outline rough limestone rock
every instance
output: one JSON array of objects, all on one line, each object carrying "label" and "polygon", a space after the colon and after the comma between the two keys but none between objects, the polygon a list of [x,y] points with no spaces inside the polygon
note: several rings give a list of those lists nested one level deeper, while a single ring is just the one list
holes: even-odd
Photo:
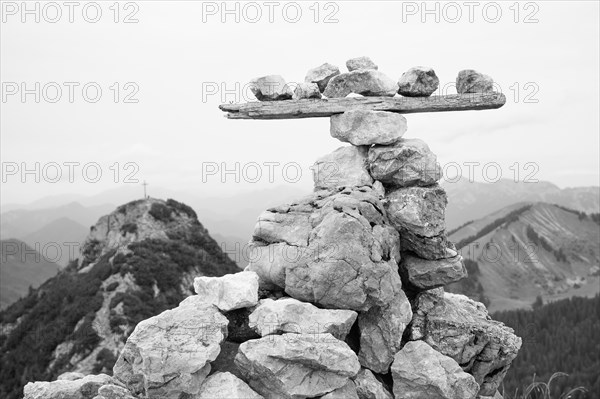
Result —
[{"label": "rough limestone rock", "polygon": [[72,381],[80,379],[85,377],[86,376],[82,373],[76,372],[67,372],[63,373],[57,377],[57,380],[61,380]]},{"label": "rough limestone rock", "polygon": [[391,224],[400,232],[402,250],[409,250],[426,259],[439,259],[457,255],[445,235],[445,210],[447,199],[445,191],[438,185],[427,187],[413,187],[399,188],[386,192],[385,207]]},{"label": "rough limestone rock", "polygon": [[316,83],[318,86],[321,93],[324,91],[331,78],[335,76],[340,74],[339,68],[329,63],[325,63],[321,65],[308,71],[305,78],[305,82],[310,83]]},{"label": "rough limestone rock", "polygon": [[268,399],[277,399],[302,398],[320,396],[342,387],[359,372],[360,366],[355,353],[349,348],[347,344],[337,339],[330,334],[285,334],[264,337],[260,339],[248,341],[240,345],[238,354],[235,359],[235,363],[253,389]]},{"label": "rough limestone rock", "polygon": [[396,188],[394,187],[427,186],[434,185],[442,176],[442,171],[435,155],[429,148],[426,143],[419,139],[401,139],[392,145],[376,145],[370,148],[368,154],[368,167],[371,175],[374,179],[382,182],[387,187]]},{"label": "rough limestone rock", "polygon": [[398,93],[407,97],[427,97],[436,91],[439,85],[439,80],[432,68],[426,67],[418,66],[409,69],[407,72],[403,73],[399,80],[398,84],[399,88]]},{"label": "rough limestone rock", "polygon": [[259,101],[274,101],[291,99],[293,95],[292,89],[280,75],[270,75],[253,79],[250,83],[250,89]]},{"label": "rough limestone rock", "polygon": [[97,375],[90,375],[80,379],[72,380],[59,380],[51,382],[30,382],[25,385],[24,390],[24,399],[90,399],[97,395],[99,388],[106,384],[112,383],[112,377],[103,374]]},{"label": "rough limestone rock", "polygon": [[317,83],[299,83],[294,90],[293,99],[297,100],[300,99],[320,99],[322,96],[319,87]]},{"label": "rough limestone rock", "polygon": [[367,56],[362,56],[360,57],[353,58],[346,61],[346,66],[349,72],[356,70],[361,69],[368,69],[377,70],[378,66]]},{"label": "rough limestone rock", "polygon": [[226,338],[228,321],[215,306],[204,303],[198,294],[185,299],[177,308],[166,311],[158,315],[140,322],[130,336],[113,369],[114,377],[124,383],[132,393],[145,395],[150,399],[177,399],[183,393],[192,395],[197,393],[202,383],[210,371],[210,363],[219,355],[221,342]]},{"label": "rough limestone rock", "polygon": [[452,358],[462,366],[464,370],[473,375],[476,381],[481,387],[478,395],[485,396],[493,396],[521,347],[521,339],[514,334],[513,330],[502,323],[491,319],[484,305],[465,296],[447,293],[442,294],[436,290],[422,292],[417,298],[414,315],[410,330],[410,340],[424,340],[437,351]]},{"label": "rough limestone rock", "polygon": [[263,397],[251,389],[243,380],[228,372],[218,372],[208,377],[201,386],[199,394],[194,398],[201,399],[262,399]]},{"label": "rough limestone rock", "polygon": [[262,337],[270,334],[289,333],[313,334],[322,333],[330,333],[335,337],[341,340],[345,339],[357,317],[357,313],[351,310],[321,309],[309,303],[302,302],[292,298],[283,298],[278,300],[266,299],[262,300],[259,305],[249,316],[249,326],[257,331]]},{"label": "rough limestone rock", "polygon": [[[401,285],[397,270],[399,255],[399,235],[389,224],[378,193],[369,186],[336,190],[323,190],[292,204],[273,208],[261,214],[255,228],[251,244],[253,255],[247,268],[259,274],[261,286],[285,291],[288,295],[301,301],[313,303],[325,308],[365,311],[375,305],[385,305],[393,298]],[[287,226],[294,226],[293,231]]]},{"label": "rough limestone rock", "polygon": [[205,303],[214,305],[222,311],[225,312],[232,310],[254,306],[258,303],[258,274],[248,271],[244,271],[233,274],[229,274],[219,277],[206,277],[204,276],[195,278],[194,283],[195,292],[201,297]]},{"label": "rough limestone rock", "polygon": [[335,390],[327,394],[322,396],[321,399],[360,399],[357,393],[356,386],[354,382],[351,379],[347,384],[342,387]]},{"label": "rough limestone rock", "polygon": [[455,360],[436,351],[423,341],[414,341],[406,344],[396,355],[391,369],[394,385],[394,394],[396,399],[476,399],[479,386],[471,375],[463,371]]},{"label": "rough limestone rock", "polygon": [[117,385],[112,384],[104,385],[98,389],[98,395],[105,399],[135,399],[127,389]]},{"label": "rough limestone rock", "polygon": [[368,147],[345,146],[337,149],[333,152],[318,159],[313,166],[313,178],[316,189],[332,189],[338,187],[345,187],[371,185],[373,183],[373,179],[368,172],[366,164]]},{"label": "rough limestone rock", "polygon": [[384,96],[393,97],[398,90],[398,86],[395,81],[379,71],[375,70],[360,69],[350,72],[337,75],[330,80],[323,94],[329,98],[342,98],[352,93],[367,96]]},{"label": "rough limestone rock", "polygon": [[381,111],[353,110],[335,115],[330,118],[330,132],[331,136],[343,142],[347,142],[357,146],[377,144],[391,144],[399,140],[407,130],[407,122],[405,117],[397,113]]},{"label": "rough limestone rock", "polygon": [[456,79],[456,89],[459,94],[474,93],[480,93],[493,92],[493,81],[491,77],[476,71],[468,69],[460,71]]},{"label": "rough limestone rock", "polygon": [[374,375],[369,369],[361,368],[354,380],[359,399],[394,399],[392,395]]},{"label": "rough limestone rock", "polygon": [[[389,303],[379,306],[374,306],[366,312],[360,314],[358,320],[360,335],[360,343],[359,360],[362,366],[379,373],[387,374],[389,367],[393,360],[396,353],[400,350],[404,331],[412,319],[412,313],[411,306],[405,294],[401,289],[397,289],[395,296]],[[395,284],[397,288],[401,284]]]},{"label": "rough limestone rock", "polygon": [[467,272],[460,254],[450,258],[435,260],[429,260],[420,258],[410,253],[403,253],[400,265],[400,274],[405,277],[404,281],[408,281],[411,286],[422,290],[426,290],[446,285],[460,280],[467,277]]}]

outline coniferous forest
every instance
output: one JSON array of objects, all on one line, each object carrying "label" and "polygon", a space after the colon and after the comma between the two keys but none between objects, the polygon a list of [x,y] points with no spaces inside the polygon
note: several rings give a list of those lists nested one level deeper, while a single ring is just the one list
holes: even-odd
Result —
[{"label": "coniferous forest", "polygon": [[[513,310],[494,313],[493,318],[503,322],[514,329],[523,340],[523,344],[518,356],[513,363],[503,383],[504,399],[521,398],[522,391],[531,383],[535,374],[535,381],[547,382],[554,372],[562,372],[569,375],[556,378],[551,385],[551,399],[559,399],[570,390],[580,386],[586,388],[587,394],[577,393],[570,396],[574,399],[593,399],[600,398],[600,295],[593,298],[575,297],[542,305],[536,304],[533,310]],[[518,388],[518,395],[514,394]]]}]

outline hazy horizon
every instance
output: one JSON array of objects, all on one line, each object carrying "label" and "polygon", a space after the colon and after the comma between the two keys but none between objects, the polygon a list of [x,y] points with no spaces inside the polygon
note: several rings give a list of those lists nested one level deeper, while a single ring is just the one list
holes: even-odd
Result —
[{"label": "hazy horizon", "polygon": [[[510,3],[500,3],[501,17],[495,22],[480,11],[488,2],[482,2],[469,21],[464,7],[460,21],[453,23],[447,3],[438,3],[438,16],[407,12],[406,3],[376,2],[377,13],[372,13],[375,2],[321,2],[319,12],[300,2],[302,17],[295,23],[276,11],[271,24],[265,17],[253,24],[245,3],[238,3],[239,17],[201,8],[210,3],[143,1],[117,15],[102,2],[102,19],[96,23],[89,23],[76,11],[73,24],[64,19],[51,24],[43,14],[39,23],[4,10],[0,37],[0,78],[3,84],[1,129],[2,186],[0,204],[25,204],[50,195],[73,194],[92,195],[125,185],[147,180],[150,195],[154,186],[218,197],[269,187],[298,187],[308,192],[313,188],[310,167],[321,156],[344,144],[329,136],[329,119],[261,121],[227,120],[217,106],[223,102],[248,100],[242,87],[254,77],[281,73],[289,82],[302,81],[307,70],[328,61],[344,71],[346,59],[368,54],[385,74],[395,79],[410,67],[423,64],[435,68],[442,88],[452,84],[459,70],[471,67],[491,76],[508,99],[506,105],[499,110],[408,115],[407,137],[418,137],[427,142],[441,164],[451,169],[458,164],[464,176],[473,167],[475,181],[494,180],[497,169],[505,179],[549,181],[561,187],[599,186],[600,152],[598,109],[599,30],[597,2],[535,2],[535,8],[510,9]],[[86,100],[100,86],[103,95],[96,103]],[[39,82],[39,103],[34,93],[22,95],[21,88],[34,91]],[[72,103],[68,101],[68,84],[76,84]],[[62,97],[54,103],[56,84],[62,89]],[[85,98],[81,87],[92,87]],[[40,171],[23,175],[23,169]],[[270,35],[275,25],[280,35]],[[137,22],[123,23],[126,18]]]}]

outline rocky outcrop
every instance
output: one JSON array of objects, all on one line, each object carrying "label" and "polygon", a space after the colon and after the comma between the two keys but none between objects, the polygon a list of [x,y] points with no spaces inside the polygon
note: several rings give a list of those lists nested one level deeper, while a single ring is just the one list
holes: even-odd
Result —
[{"label": "rocky outcrop", "polygon": [[394,394],[396,399],[475,399],[479,390],[479,386],[473,376],[463,371],[455,360],[438,352],[423,341],[414,341],[406,344],[395,356],[391,369],[394,385]]},{"label": "rocky outcrop", "polygon": [[313,334],[329,333],[341,340],[345,339],[357,317],[357,313],[351,310],[321,309],[309,303],[299,301],[292,298],[283,298],[276,300],[268,298],[263,300],[249,316],[249,326],[254,329],[262,336],[284,333]]},{"label": "rocky outcrop", "polygon": [[347,188],[337,191],[322,190],[296,203],[271,209],[261,215],[256,225],[251,244],[260,255],[254,256],[246,270],[254,271],[259,275],[262,286],[283,290],[291,297],[327,308],[359,310],[366,310],[375,305],[383,306],[391,300],[401,285],[397,270],[398,248],[398,234],[389,224],[378,193],[368,187]]},{"label": "rocky outcrop", "polygon": [[354,110],[330,117],[330,132],[331,136],[338,139],[343,142],[348,142],[355,146],[360,146],[376,144],[392,144],[400,139],[407,129],[406,120],[402,115],[395,113],[380,111],[374,111]]},{"label": "rocky outcrop", "polygon": [[191,296],[181,303],[179,307],[162,313],[138,324],[126,344],[114,368],[114,376],[136,394],[142,394],[149,398],[161,399],[170,398],[177,399],[182,394],[194,395],[198,393],[202,383],[210,371],[210,362],[216,359],[220,351],[220,345],[227,336],[227,319],[213,306],[207,303],[199,296]]},{"label": "rocky outcrop", "polygon": [[282,334],[248,341],[240,345],[238,353],[235,359],[235,363],[249,382],[251,387],[266,398],[302,398],[320,396],[342,387],[359,372],[360,366],[355,353],[343,342],[338,340],[330,334]]},{"label": "rocky outcrop", "polygon": [[454,359],[466,371],[473,375],[480,388],[479,394],[483,396],[493,396],[521,346],[521,339],[515,336],[512,329],[490,318],[484,305],[461,295],[446,293],[439,291],[428,291],[420,294],[417,298],[414,316],[410,331],[410,340],[422,340],[426,342],[435,350]]}]

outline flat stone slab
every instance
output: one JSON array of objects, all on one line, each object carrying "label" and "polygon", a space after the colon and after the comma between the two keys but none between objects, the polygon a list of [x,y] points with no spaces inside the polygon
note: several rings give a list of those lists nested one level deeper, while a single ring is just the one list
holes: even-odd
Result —
[{"label": "flat stone slab", "polygon": [[227,114],[227,118],[232,119],[293,119],[317,117],[327,117],[353,110],[362,110],[385,111],[401,113],[439,112],[496,109],[502,107],[507,100],[503,93],[492,92],[490,93],[476,93],[421,97],[354,97],[323,99],[308,99],[242,103],[238,104],[223,104],[218,107]]}]

